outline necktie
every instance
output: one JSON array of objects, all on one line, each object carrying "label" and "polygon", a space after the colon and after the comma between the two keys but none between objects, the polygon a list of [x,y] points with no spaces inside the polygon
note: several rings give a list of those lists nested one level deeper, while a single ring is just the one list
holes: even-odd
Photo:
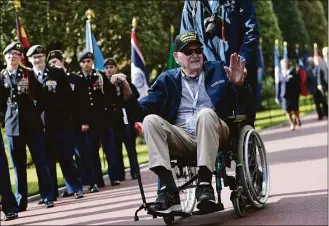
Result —
[{"label": "necktie", "polygon": [[38,80],[42,85],[43,83],[43,79],[41,73],[39,71],[38,76]]}]

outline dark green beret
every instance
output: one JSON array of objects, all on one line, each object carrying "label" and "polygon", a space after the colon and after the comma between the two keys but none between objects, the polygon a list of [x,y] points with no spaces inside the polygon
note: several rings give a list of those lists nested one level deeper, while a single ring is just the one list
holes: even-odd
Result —
[{"label": "dark green beret", "polygon": [[113,58],[107,58],[106,60],[105,58],[103,65],[104,67],[108,65],[118,66],[117,65],[117,61]]},{"label": "dark green beret", "polygon": [[28,57],[29,57],[35,54],[39,54],[41,53],[46,54],[46,50],[45,47],[44,47],[40,45],[32,45],[34,46],[30,47],[26,54],[27,56]]},{"label": "dark green beret", "polygon": [[8,52],[12,50],[16,50],[22,53],[23,51],[23,47],[21,43],[19,42],[14,42],[10,44],[4,49],[3,54],[4,55]]},{"label": "dark green beret", "polygon": [[51,59],[55,58],[61,61],[62,59],[63,61],[63,53],[59,50],[52,50],[54,51],[50,51],[47,57],[46,62],[49,62]]},{"label": "dark green beret", "polygon": [[92,59],[93,61],[93,53],[92,53],[89,51],[85,51],[81,53],[78,58],[78,60],[79,64],[82,60],[87,59]]}]

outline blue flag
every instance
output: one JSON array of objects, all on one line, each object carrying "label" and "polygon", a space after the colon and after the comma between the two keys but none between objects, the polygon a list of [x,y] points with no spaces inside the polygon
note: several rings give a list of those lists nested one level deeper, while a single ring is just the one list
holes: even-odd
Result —
[{"label": "blue flag", "polygon": [[281,98],[279,94],[279,87],[280,71],[281,71],[280,66],[280,56],[278,44],[276,43],[274,50],[274,70],[275,86],[275,90],[277,99],[281,102]]},{"label": "blue flag", "polygon": [[257,55],[257,69],[258,85],[256,93],[257,99],[257,105],[259,109],[261,106],[261,101],[262,97],[261,95],[262,85],[262,81],[265,75],[265,71],[264,60],[262,50],[261,41],[259,44]]},{"label": "blue flag", "polygon": [[95,69],[102,70],[104,70],[103,64],[104,60],[104,58],[100,49],[97,43],[96,39],[94,35],[91,31],[90,21],[88,19],[86,22],[86,26],[85,30],[86,34],[86,48],[85,50],[92,52],[94,56],[94,65]]},{"label": "blue flag", "polygon": [[146,70],[145,63],[140,47],[138,43],[137,37],[135,32],[133,28],[133,30],[131,34],[131,78],[132,82],[136,87],[140,95],[139,100],[144,97],[147,96],[147,92],[149,88],[149,76]]}]

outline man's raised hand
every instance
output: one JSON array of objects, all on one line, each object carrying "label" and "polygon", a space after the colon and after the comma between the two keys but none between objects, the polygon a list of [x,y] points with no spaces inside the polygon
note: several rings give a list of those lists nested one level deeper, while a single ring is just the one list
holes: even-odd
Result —
[{"label": "man's raised hand", "polygon": [[245,60],[241,62],[241,56],[235,53],[233,54],[231,54],[230,61],[230,66],[228,67],[224,66],[225,72],[226,70],[227,75],[232,83],[233,83],[238,86],[242,86],[244,82],[246,75],[246,73],[244,73],[244,70],[246,62]]}]

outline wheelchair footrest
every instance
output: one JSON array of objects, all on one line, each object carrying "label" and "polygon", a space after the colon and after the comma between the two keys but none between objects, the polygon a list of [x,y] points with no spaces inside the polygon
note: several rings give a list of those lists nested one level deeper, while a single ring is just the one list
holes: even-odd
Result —
[{"label": "wheelchair footrest", "polygon": [[187,217],[191,215],[191,214],[186,213],[182,211],[173,211],[169,213],[167,213],[155,212],[151,211],[149,212],[150,211],[146,212],[154,217],[156,216],[157,217],[172,216]]}]

